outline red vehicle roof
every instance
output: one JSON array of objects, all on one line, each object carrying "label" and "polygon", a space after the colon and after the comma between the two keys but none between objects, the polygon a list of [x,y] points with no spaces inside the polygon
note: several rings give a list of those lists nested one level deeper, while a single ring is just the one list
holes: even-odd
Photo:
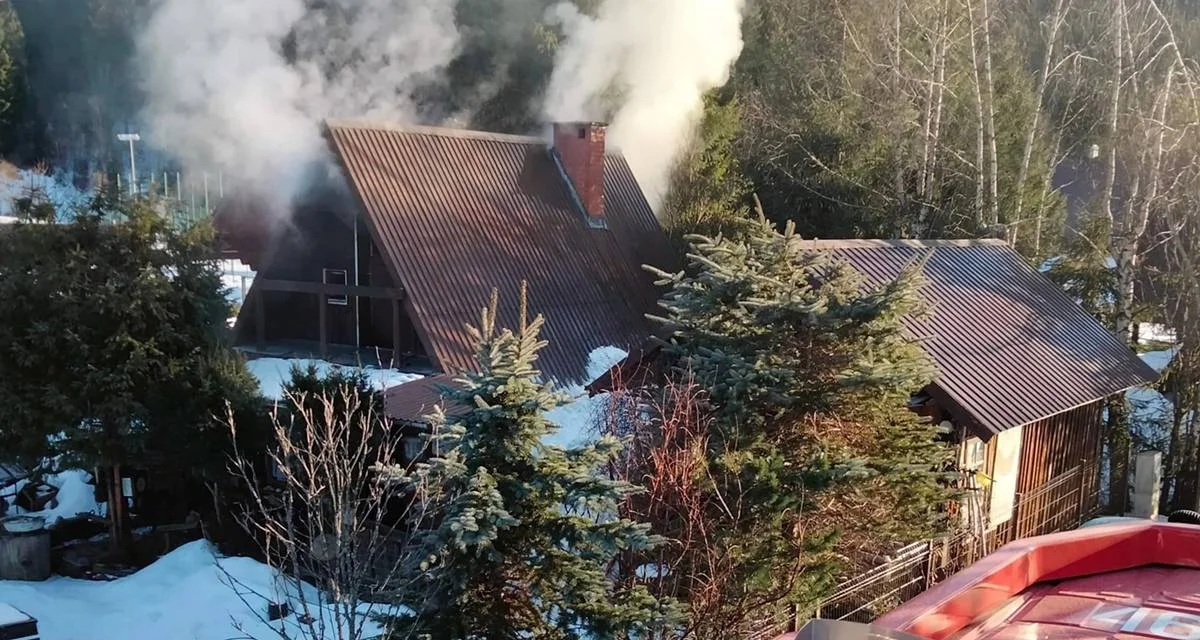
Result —
[{"label": "red vehicle roof", "polygon": [[1162,638],[1169,640],[1200,640],[1200,526],[1146,522],[1107,525],[1014,542],[879,619],[873,626],[896,630],[930,640],[1069,640]]}]

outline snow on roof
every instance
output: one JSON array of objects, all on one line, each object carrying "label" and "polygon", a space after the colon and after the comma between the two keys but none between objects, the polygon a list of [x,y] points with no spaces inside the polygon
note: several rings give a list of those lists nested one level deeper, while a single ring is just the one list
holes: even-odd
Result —
[{"label": "snow on roof", "polygon": [[[567,388],[565,391],[576,399],[571,403],[547,412],[546,417],[560,428],[557,432],[548,436],[543,440],[548,444],[565,447],[577,446],[586,442],[596,434],[595,424],[607,408],[611,397],[607,394],[601,394],[590,398],[583,386]],[[609,346],[596,349],[589,354],[588,373],[589,382],[598,378],[627,357],[628,353],[620,348]]]},{"label": "snow on roof", "polygon": [[[304,369],[311,365],[315,367],[320,375],[324,376],[334,371],[355,371],[356,367],[349,367],[315,359],[256,358],[247,362],[248,370],[258,379],[261,391],[267,398],[277,400],[282,398],[283,388],[292,378],[292,367]],[[391,369],[383,369],[363,366],[360,371],[366,375],[372,387],[381,391],[400,384],[421,378],[420,374],[406,373]]]}]

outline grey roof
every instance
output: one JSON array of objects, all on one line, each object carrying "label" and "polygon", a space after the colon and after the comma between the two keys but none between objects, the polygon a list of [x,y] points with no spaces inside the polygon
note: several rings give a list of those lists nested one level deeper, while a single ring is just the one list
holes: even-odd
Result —
[{"label": "grey roof", "polygon": [[799,247],[832,253],[863,275],[869,285],[876,285],[894,277],[920,256],[929,254],[922,294],[932,307],[930,317],[906,319],[908,332],[919,339],[940,373],[929,392],[960,421],[992,433],[1027,424],[1154,381],[1158,376],[1136,354],[1005,243],[997,240],[958,241],[800,240]]}]

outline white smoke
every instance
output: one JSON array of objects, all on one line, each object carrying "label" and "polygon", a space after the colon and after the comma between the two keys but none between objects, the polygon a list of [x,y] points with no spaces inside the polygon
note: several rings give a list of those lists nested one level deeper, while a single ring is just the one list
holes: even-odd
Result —
[{"label": "white smoke", "polygon": [[702,111],[704,93],[725,83],[742,47],[741,29],[744,0],[606,0],[595,18],[581,14],[574,5],[564,1],[550,10],[566,34],[558,54],[543,110],[550,120],[610,120],[609,141],[623,152],[652,204],[657,205],[665,194],[672,166],[692,135]]},{"label": "white smoke", "polygon": [[328,150],[322,139],[320,123],[326,117],[377,117],[406,123],[420,117],[412,93],[421,83],[434,79],[456,55],[459,43],[452,0],[329,0],[319,9],[309,8],[304,0],[158,0],[136,43],[146,102],[142,116],[153,144],[172,153],[190,170],[221,171],[234,188],[246,187],[275,201],[269,203],[282,212],[304,189],[314,167],[320,167]]}]

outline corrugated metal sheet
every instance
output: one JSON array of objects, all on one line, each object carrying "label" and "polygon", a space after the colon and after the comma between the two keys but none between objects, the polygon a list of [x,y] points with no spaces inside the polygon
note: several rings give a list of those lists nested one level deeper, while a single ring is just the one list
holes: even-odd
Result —
[{"label": "corrugated metal sheet", "polygon": [[919,338],[940,372],[931,392],[959,419],[994,433],[1049,417],[1155,380],[1157,376],[1136,354],[1070,299],[1057,285],[1030,267],[1022,257],[1001,241],[902,241],[850,240],[842,241],[799,241],[802,248],[831,252],[854,267],[872,285],[896,277],[905,266],[927,254],[923,295],[933,311],[927,318],[906,319],[909,331]]},{"label": "corrugated metal sheet", "polygon": [[456,377],[451,375],[440,375],[423,378],[392,387],[385,391],[385,414],[395,419],[416,422],[424,422],[423,418],[432,414],[437,406],[441,406],[446,415],[457,415],[466,413],[467,407],[448,400],[442,396],[442,387],[456,387]]},{"label": "corrugated metal sheet", "polygon": [[607,156],[605,193],[607,229],[592,229],[576,206],[542,139],[429,128],[398,128],[369,124],[330,122],[327,127],[334,148],[366,212],[368,223],[398,282],[408,292],[406,301],[429,352],[443,371],[454,374],[474,367],[472,346],[462,327],[476,322],[494,287],[500,290],[502,324],[515,325],[520,281],[529,281],[529,310],[547,317],[543,336],[549,343],[538,363],[543,373],[563,383],[583,383],[590,351],[610,344],[627,349],[641,342],[651,330],[643,315],[654,308],[659,294],[642,264],[672,265],[668,243],[623,157]]}]

